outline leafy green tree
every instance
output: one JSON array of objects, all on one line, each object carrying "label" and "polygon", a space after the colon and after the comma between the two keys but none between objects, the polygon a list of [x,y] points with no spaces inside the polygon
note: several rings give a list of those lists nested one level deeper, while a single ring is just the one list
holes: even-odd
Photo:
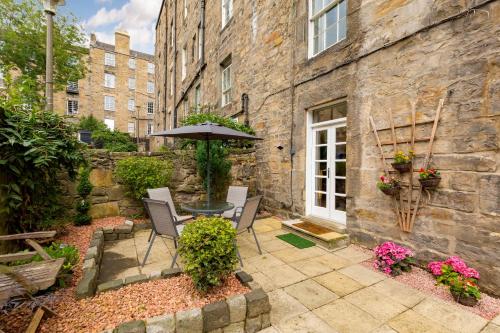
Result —
[{"label": "leafy green tree", "polygon": [[[43,96],[44,89],[45,61],[46,21],[44,12],[40,1],[32,0],[0,0],[0,68],[4,73],[13,72],[11,84],[17,84],[28,81],[35,85],[32,89],[27,90],[23,96],[26,96],[24,103],[30,103],[38,99],[36,95]],[[84,56],[89,52],[83,47],[86,37],[75,17],[59,13],[54,20],[53,48],[54,52],[54,90],[63,90],[68,81],[76,81],[84,77],[85,69]]]},{"label": "leafy green tree", "polygon": [[117,130],[111,130],[101,121],[90,115],[91,116],[81,118],[78,127],[81,130],[92,131],[92,139],[96,148],[102,148],[114,152],[132,152],[137,151],[137,145],[132,140],[132,139],[128,133],[121,132]]}]

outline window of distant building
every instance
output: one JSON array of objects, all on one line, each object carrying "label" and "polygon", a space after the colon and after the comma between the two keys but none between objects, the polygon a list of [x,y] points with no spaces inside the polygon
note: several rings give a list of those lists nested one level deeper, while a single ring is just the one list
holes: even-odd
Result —
[{"label": "window of distant building", "polygon": [[340,41],[346,38],[347,22],[347,0],[338,0],[334,1],[330,0],[310,0],[309,13],[309,57],[313,57]]},{"label": "window of distant building", "polygon": [[221,65],[221,82],[222,92],[221,105],[222,107],[230,103],[231,101],[232,80],[231,73],[231,66],[232,62],[231,57],[230,55]]},{"label": "window of distant building", "polygon": [[113,96],[104,96],[104,109],[107,111],[115,111],[115,97]]},{"label": "window of distant building", "polygon": [[104,63],[106,66],[110,66],[114,67],[115,65],[115,54],[111,53],[105,53],[105,56]]},{"label": "window of distant building", "polygon": [[128,62],[128,65],[130,69],[136,69],[136,59],[134,58],[130,58]]},{"label": "window of distant building", "polygon": [[129,78],[128,81],[128,85],[129,89],[130,89],[134,90],[136,87],[136,82],[135,78]]},{"label": "window of distant building", "polygon": [[147,106],[147,113],[149,114],[153,114],[154,112],[154,102],[150,101],[148,101]]},{"label": "window of distant building", "polygon": [[172,48],[174,45],[174,39],[175,33],[173,24],[173,20],[172,19],[170,26],[170,44]]},{"label": "window of distant building", "polygon": [[115,75],[113,74],[105,73],[104,76],[104,86],[108,88],[115,88]]},{"label": "window of distant building", "polygon": [[147,93],[154,93],[154,82],[150,81],[148,81],[147,84]]},{"label": "window of distant building", "polygon": [[201,84],[198,84],[195,89],[195,96],[194,94],[195,102],[195,108],[197,113],[199,113],[201,110]]},{"label": "window of distant building", "polygon": [[202,50],[204,41],[203,40],[203,36],[201,27],[201,23],[198,27],[198,59],[201,59],[202,54]]},{"label": "window of distant building", "polygon": [[128,133],[133,134],[135,134],[135,123],[133,122],[128,122],[128,124],[127,129]]},{"label": "window of distant building", "polygon": [[232,11],[233,1],[231,0],[223,0],[221,1],[222,7],[222,28],[224,28],[231,18],[232,16]]},{"label": "window of distant building", "polygon": [[182,54],[181,73],[181,78],[183,81],[186,77],[187,73],[187,53],[186,46],[184,46],[182,50]]},{"label": "window of distant building", "polygon": [[147,123],[147,126],[146,131],[147,135],[149,135],[153,134],[153,121],[149,120]]},{"label": "window of distant building", "polygon": [[128,102],[128,110],[131,111],[135,111],[135,100],[133,99],[129,99]]},{"label": "window of distant building", "polygon": [[72,92],[77,93],[79,90],[78,81],[69,81],[67,85],[67,90],[68,92]]},{"label": "window of distant building", "polygon": [[170,72],[170,95],[171,97],[174,93],[174,76],[173,69],[171,69]]},{"label": "window of distant building", "polygon": [[67,114],[70,115],[74,115],[78,114],[78,100],[67,100]]},{"label": "window of distant building", "polygon": [[183,17],[185,21],[187,19],[188,11],[188,2],[187,0],[183,0]]},{"label": "window of distant building", "polygon": [[149,74],[154,74],[155,72],[155,65],[152,63],[148,63],[148,65],[147,69]]},{"label": "window of distant building", "polygon": [[115,126],[115,122],[114,119],[110,119],[106,118],[105,120],[104,118],[104,122],[107,127],[111,130],[114,131]]}]

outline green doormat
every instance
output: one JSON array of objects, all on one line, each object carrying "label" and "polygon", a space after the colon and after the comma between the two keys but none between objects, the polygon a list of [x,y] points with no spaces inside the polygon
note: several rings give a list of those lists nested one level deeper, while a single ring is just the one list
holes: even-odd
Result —
[{"label": "green doormat", "polygon": [[306,239],[291,233],[275,236],[278,238],[300,249],[308,248],[316,245],[315,244],[315,243]]}]

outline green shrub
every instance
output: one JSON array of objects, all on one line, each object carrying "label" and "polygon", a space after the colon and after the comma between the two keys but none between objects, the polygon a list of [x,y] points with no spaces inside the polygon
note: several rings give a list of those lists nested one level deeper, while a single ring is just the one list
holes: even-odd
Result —
[{"label": "green shrub", "polygon": [[132,140],[132,139],[128,133],[124,133],[117,130],[110,130],[103,121],[97,119],[91,115],[87,117],[82,117],[79,123],[78,128],[82,130],[92,131],[92,139],[96,148],[102,148],[114,152],[130,152],[137,151],[137,145]]},{"label": "green shrub", "polygon": [[179,243],[179,253],[185,264],[184,270],[192,279],[197,289],[201,292],[205,292],[211,288],[220,285],[227,276],[232,273],[238,260],[235,246],[236,232],[229,220],[221,218],[202,218],[186,225],[180,238]]},{"label": "green shrub", "polygon": [[75,206],[76,214],[74,220],[74,224],[78,226],[91,224],[92,218],[88,213],[91,205],[87,198],[92,191],[93,187],[89,179],[90,175],[90,168],[83,168],[80,172],[79,183],[77,187],[77,191],[80,197],[80,199],[76,201]]},{"label": "green shrub", "polygon": [[104,122],[97,119],[92,115],[89,116],[80,118],[78,126],[79,129],[93,132],[96,131],[100,131],[108,129],[108,128]]},{"label": "green shrub", "polygon": [[172,162],[150,157],[129,157],[129,158],[118,161],[115,172],[116,176],[127,186],[129,190],[128,194],[132,197],[139,200],[147,196],[147,188],[156,188],[168,186],[171,178],[173,166],[172,168]]}]

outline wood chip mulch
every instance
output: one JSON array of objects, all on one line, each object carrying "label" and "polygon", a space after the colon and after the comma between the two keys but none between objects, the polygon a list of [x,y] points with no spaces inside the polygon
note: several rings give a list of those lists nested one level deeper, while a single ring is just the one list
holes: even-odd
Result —
[{"label": "wood chip mulch", "polygon": [[[200,295],[196,290],[192,281],[188,276],[184,275],[168,279],[153,281],[126,286],[118,290],[104,293],[88,299],[76,300],[74,296],[75,287],[81,276],[81,265],[92,234],[96,228],[123,224],[125,218],[118,217],[94,220],[90,226],[80,227],[70,226],[57,241],[77,246],[80,252],[80,264],[75,271],[71,286],[52,292],[48,305],[60,316],[45,319],[41,324],[39,332],[50,333],[61,332],[99,332],[106,329],[113,328],[123,322],[138,319],[144,319],[168,313],[172,313],[222,300],[229,296],[249,292],[234,276],[229,277],[222,285],[212,290],[204,296]],[[26,307],[20,307],[7,314],[0,314],[0,329],[7,333],[22,332],[26,329],[32,316],[32,310]],[[134,221],[139,224],[144,221]]]}]

